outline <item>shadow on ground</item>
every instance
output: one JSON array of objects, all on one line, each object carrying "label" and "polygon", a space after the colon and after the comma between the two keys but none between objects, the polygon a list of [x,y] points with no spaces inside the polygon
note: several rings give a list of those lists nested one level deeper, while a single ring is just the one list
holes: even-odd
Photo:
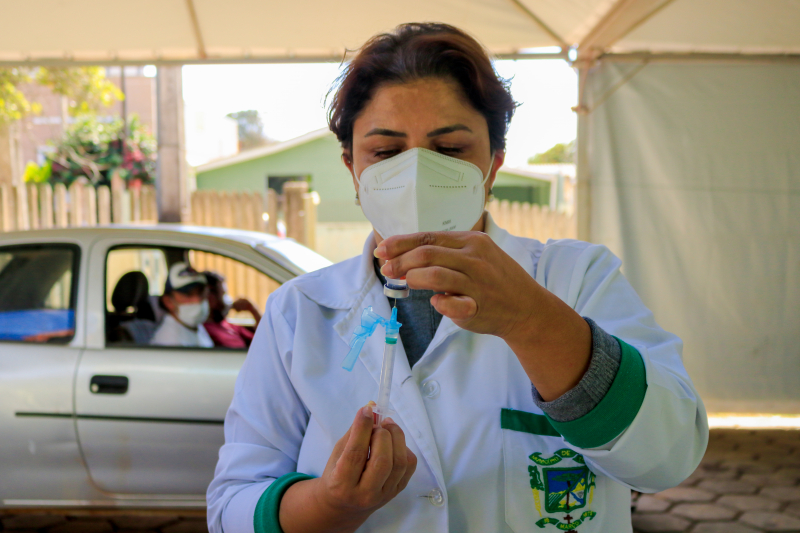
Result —
[{"label": "shadow on ground", "polygon": [[[719,533],[800,532],[800,430],[762,430],[754,431],[721,429],[712,431],[708,450],[699,468],[681,486],[653,495],[634,495],[633,523],[636,533]],[[95,510],[91,511],[29,510],[24,511],[0,510],[0,531],[18,533],[207,533],[204,512],[178,513],[163,511],[147,511]]]},{"label": "shadow on ground", "polygon": [[635,496],[633,522],[636,533],[717,533],[800,532],[800,430],[748,430],[718,429],[711,432],[708,450],[698,469],[681,486],[653,495]]}]

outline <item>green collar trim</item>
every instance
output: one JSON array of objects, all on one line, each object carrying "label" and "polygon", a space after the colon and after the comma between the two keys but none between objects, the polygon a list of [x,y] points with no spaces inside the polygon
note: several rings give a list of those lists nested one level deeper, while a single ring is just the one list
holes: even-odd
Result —
[{"label": "green collar trim", "polygon": [[282,533],[279,518],[280,503],[283,496],[290,486],[300,481],[314,478],[311,476],[296,472],[291,472],[276,479],[262,494],[256,506],[254,514],[254,533]]},{"label": "green collar trim", "polygon": [[640,353],[633,347],[618,338],[614,337],[619,342],[621,349],[620,365],[616,376],[609,390],[600,402],[587,414],[575,420],[566,422],[557,422],[547,417],[549,422],[564,438],[568,442],[579,448],[596,448],[606,444],[618,436],[633,422],[644,400],[647,386],[645,365]]},{"label": "green collar trim", "polygon": [[529,412],[503,408],[501,411],[501,428],[516,431],[545,436],[560,437],[561,435],[551,424],[546,416],[534,414]]}]

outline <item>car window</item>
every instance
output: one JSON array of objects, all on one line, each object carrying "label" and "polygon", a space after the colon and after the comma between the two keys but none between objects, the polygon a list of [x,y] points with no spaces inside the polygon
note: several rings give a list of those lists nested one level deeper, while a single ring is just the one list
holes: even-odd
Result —
[{"label": "car window", "polygon": [[106,301],[107,311],[113,312],[112,296],[114,289],[125,274],[134,271],[141,272],[147,280],[149,296],[161,296],[166,281],[167,271],[167,263],[164,251],[158,248],[117,248],[108,252],[106,270]]},{"label": "car window", "polygon": [[[109,251],[106,264],[106,338],[108,346],[176,346],[206,348],[233,348],[246,349],[256,324],[256,315],[246,310],[247,306],[241,302],[224,316],[224,322],[220,322],[220,311],[213,312],[213,300],[207,287],[202,287],[202,297],[193,290],[187,299],[183,293],[169,297],[164,295],[171,268],[179,264],[196,274],[186,274],[190,277],[209,271],[223,280],[231,303],[245,298],[259,314],[265,307],[267,298],[280,284],[258,270],[237,260],[222,255],[194,249],[170,247],[120,247]],[[195,329],[189,321],[191,314],[181,317],[180,307],[187,304],[194,310],[202,302],[209,307],[208,320]]]},{"label": "car window", "polygon": [[76,294],[74,280],[79,258],[79,248],[73,245],[53,244],[6,247],[0,248],[0,341],[10,341],[64,343],[69,342],[74,335]]}]

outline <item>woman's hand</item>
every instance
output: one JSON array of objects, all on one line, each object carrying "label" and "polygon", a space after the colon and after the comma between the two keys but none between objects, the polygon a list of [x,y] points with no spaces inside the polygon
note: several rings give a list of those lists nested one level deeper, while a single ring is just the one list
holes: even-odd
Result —
[{"label": "woman's hand", "polygon": [[440,293],[433,296],[431,302],[437,311],[451,319],[460,327],[474,332],[494,335],[504,338],[517,332],[535,319],[536,309],[532,304],[541,298],[542,289],[535,281],[514,259],[509,256],[485,233],[472,231],[468,232],[434,232],[397,236],[383,240],[375,252],[375,257],[387,260],[380,270],[384,275],[396,279],[405,275],[410,288],[433,290]]},{"label": "woman's hand", "polygon": [[280,513],[280,524],[285,533],[322,531],[353,532],[375,511],[397,496],[407,485],[416,468],[418,458],[406,447],[404,434],[400,427],[389,418],[384,421],[384,427],[374,429],[372,407],[375,403],[371,402],[358,412],[352,425],[335,446],[321,478],[299,482],[291,486],[281,500]]},{"label": "woman's hand", "polygon": [[584,374],[589,363],[591,348],[591,331],[588,325],[574,310],[540,285],[511,257],[507,254],[485,233],[471,232],[430,232],[396,236],[383,240],[375,250],[375,256],[386,261],[380,270],[385,276],[397,279],[405,276],[411,289],[425,289],[439,292],[430,299],[434,308],[462,328],[476,333],[489,334],[502,338],[516,354],[530,379],[545,400],[552,401],[575,386]]}]

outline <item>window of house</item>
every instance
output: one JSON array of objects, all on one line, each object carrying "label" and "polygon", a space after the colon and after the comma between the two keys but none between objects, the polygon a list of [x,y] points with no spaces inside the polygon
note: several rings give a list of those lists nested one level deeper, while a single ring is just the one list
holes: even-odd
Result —
[{"label": "window of house", "polygon": [[67,343],[74,337],[75,319],[76,285],[74,281],[78,266],[79,248],[73,245],[53,244],[4,247],[0,249],[0,341]]}]

